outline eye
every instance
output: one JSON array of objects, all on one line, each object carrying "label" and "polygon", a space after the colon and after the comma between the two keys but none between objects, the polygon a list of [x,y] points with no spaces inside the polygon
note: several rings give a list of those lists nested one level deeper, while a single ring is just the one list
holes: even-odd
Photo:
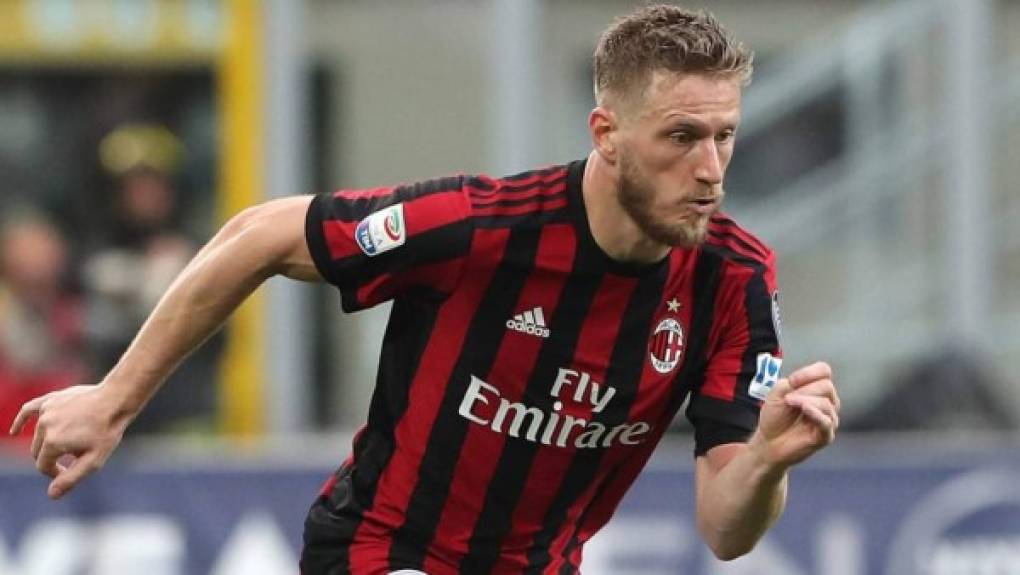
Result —
[{"label": "eye", "polygon": [[734,139],[735,134],[735,130],[729,129],[719,133],[716,137],[716,141],[719,143],[726,143]]},{"label": "eye", "polygon": [[696,140],[696,136],[690,132],[686,130],[677,130],[669,133],[669,138],[676,143],[681,144],[687,144],[692,142]]}]

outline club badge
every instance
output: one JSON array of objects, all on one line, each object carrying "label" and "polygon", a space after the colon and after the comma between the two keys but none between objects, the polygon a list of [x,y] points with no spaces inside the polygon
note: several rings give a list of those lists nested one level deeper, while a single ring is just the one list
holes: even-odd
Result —
[{"label": "club badge", "polygon": [[683,326],[676,317],[666,317],[657,324],[651,336],[649,344],[649,358],[652,366],[659,374],[667,374],[673,371],[680,362],[684,348],[684,333]]}]

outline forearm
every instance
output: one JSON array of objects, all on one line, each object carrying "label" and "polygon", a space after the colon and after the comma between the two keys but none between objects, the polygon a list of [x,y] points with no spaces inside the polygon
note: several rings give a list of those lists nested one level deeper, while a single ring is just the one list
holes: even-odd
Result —
[{"label": "forearm", "polygon": [[178,364],[217,330],[227,318],[273,271],[272,251],[261,249],[253,217],[242,215],[227,224],[193,259],[178,276],[161,299],[127,350],[102,383],[117,397],[121,416],[132,418],[148,401]]},{"label": "forearm", "polygon": [[780,516],[785,506],[788,482],[786,470],[766,463],[755,447],[756,436],[750,444],[739,446],[736,454],[720,470],[698,469],[708,477],[698,477],[697,520],[699,532],[718,557],[724,559],[733,559],[749,552],[769,528]]}]

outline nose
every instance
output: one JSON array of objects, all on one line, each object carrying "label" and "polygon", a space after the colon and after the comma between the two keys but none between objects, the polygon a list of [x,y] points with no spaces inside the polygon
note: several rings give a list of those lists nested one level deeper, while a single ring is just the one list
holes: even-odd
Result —
[{"label": "nose", "polygon": [[707,185],[716,185],[721,184],[724,170],[720,156],[720,151],[713,138],[700,141],[699,146],[698,157],[694,175],[698,181]]}]

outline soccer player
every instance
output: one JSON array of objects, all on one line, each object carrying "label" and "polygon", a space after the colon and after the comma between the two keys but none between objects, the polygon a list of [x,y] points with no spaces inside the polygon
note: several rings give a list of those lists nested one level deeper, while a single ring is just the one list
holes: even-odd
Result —
[{"label": "soccer player", "polygon": [[212,333],[259,284],[276,273],[300,280],[324,279],[338,286],[346,312],[393,300],[367,425],[355,436],[353,452],[324,486],[307,517],[301,564],[304,573],[577,573],[584,543],[605,524],[685,401],[695,432],[697,527],[714,554],[727,560],[747,553],[783,511],[789,469],[833,441],[840,406],[828,365],[818,362],[779,379],[781,356],[774,257],[769,248],[718,210],[739,120],[741,91],[751,75],[751,54],[706,13],[653,5],[638,10],[605,30],[594,56],[596,107],[588,119],[593,149],[585,160],[502,178],[457,176],[414,184],[277,200],[248,209],[228,222],[177,279],[117,366],[97,386],[79,386],[27,402],[12,429],[39,415],[32,453],[39,470],[53,478],[48,494],[59,498],[106,461],[130,422],[180,360]]}]

